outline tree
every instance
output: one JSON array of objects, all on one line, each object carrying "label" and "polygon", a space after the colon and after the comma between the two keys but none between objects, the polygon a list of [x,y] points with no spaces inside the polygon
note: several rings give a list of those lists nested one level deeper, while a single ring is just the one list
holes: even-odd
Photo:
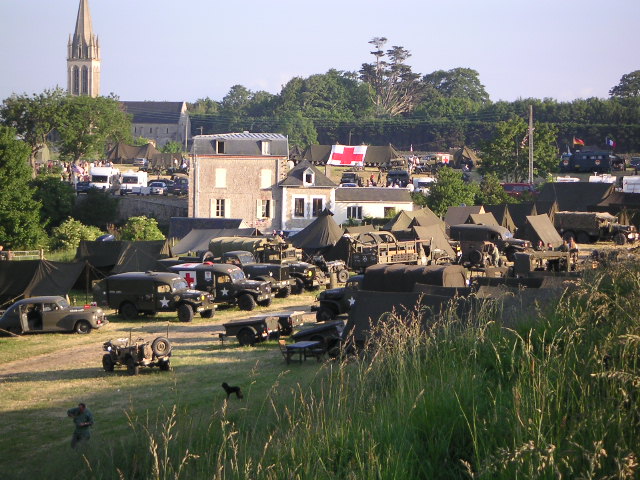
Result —
[{"label": "tree", "polygon": [[72,214],[76,197],[73,187],[68,183],[60,181],[59,177],[38,177],[30,183],[35,188],[34,195],[34,199],[42,204],[40,216],[42,225],[48,230],[59,225],[63,221]]},{"label": "tree", "polygon": [[96,189],[89,189],[84,199],[75,205],[72,216],[86,225],[96,226],[106,230],[108,225],[114,223],[118,215],[118,200],[107,192]]},{"label": "tree", "polygon": [[71,161],[76,161],[92,155],[103,155],[106,142],[115,143],[122,141],[131,141],[131,116],[125,113],[121,104],[116,98],[110,97],[68,96],[62,101],[59,124],[57,130],[60,135],[59,147],[61,156]]},{"label": "tree", "polygon": [[[492,172],[500,178],[516,182],[520,182],[528,178],[529,160],[529,152],[527,140],[528,124],[521,118],[517,117],[505,122],[499,122],[495,128],[495,134],[492,140],[486,143],[482,149],[483,154],[482,173]],[[535,126],[533,135],[534,141],[534,176],[545,177],[550,173],[557,170],[558,160],[558,149],[556,145],[557,131],[555,125],[538,122]]]},{"label": "tree", "polygon": [[298,111],[287,111],[278,114],[277,120],[283,134],[288,136],[290,147],[297,146],[304,148],[309,145],[317,143],[317,132],[313,122],[308,118],[303,117],[302,113]]},{"label": "tree", "polygon": [[130,217],[122,228],[121,233],[121,239],[124,240],[136,241],[143,240],[163,240],[166,238],[159,229],[156,219],[140,216],[138,217]]},{"label": "tree", "polygon": [[164,153],[182,153],[183,151],[183,145],[179,142],[173,141],[169,141],[161,148],[161,152]]},{"label": "tree", "polygon": [[465,182],[461,171],[455,170],[448,167],[444,167],[439,170],[437,176],[437,181],[430,188],[430,192],[427,198],[427,206],[437,215],[443,216],[450,206],[473,205],[478,189],[477,184]]},{"label": "tree", "polygon": [[444,97],[449,98],[466,99],[476,103],[485,104],[489,102],[489,96],[479,79],[479,75],[477,71],[469,68],[455,68],[447,71],[439,70],[434,72],[423,77],[422,81],[426,88],[431,88]]},{"label": "tree", "polygon": [[50,247],[54,250],[68,250],[77,249],[81,240],[93,241],[104,233],[96,227],[91,226],[87,226],[72,218],[68,218],[52,230],[51,241]]},{"label": "tree", "polygon": [[423,90],[418,74],[413,73],[411,67],[404,63],[411,56],[410,52],[401,46],[394,46],[384,53],[383,48],[387,41],[386,37],[375,37],[369,43],[374,45],[375,49],[372,53],[376,59],[375,63],[363,64],[360,70],[360,79],[370,86],[371,99],[376,108],[376,115],[381,116],[395,116],[412,111],[419,101]]},{"label": "tree", "polygon": [[18,134],[31,149],[29,160],[32,168],[32,177],[35,177],[35,158],[39,151],[43,149],[47,142],[48,137],[56,127],[59,119],[58,114],[62,100],[66,97],[63,90],[57,88],[53,90],[45,90],[42,94],[26,95],[13,95],[5,100],[0,108],[0,116],[4,125],[15,128]]},{"label": "tree", "polygon": [[611,97],[625,98],[640,97],[640,70],[637,70],[630,73],[623,75],[618,85],[615,86],[608,92]]},{"label": "tree", "polygon": [[29,185],[31,178],[31,171],[28,161],[31,150],[28,144],[18,139],[16,129],[0,126],[0,244],[9,249],[29,249],[42,246],[45,242],[45,236],[40,219],[41,204],[34,199],[34,188]]},{"label": "tree", "polygon": [[500,179],[493,173],[490,172],[485,174],[481,182],[476,198],[476,204],[481,205],[496,205],[510,203],[514,203],[514,198],[507,194],[500,182]]}]

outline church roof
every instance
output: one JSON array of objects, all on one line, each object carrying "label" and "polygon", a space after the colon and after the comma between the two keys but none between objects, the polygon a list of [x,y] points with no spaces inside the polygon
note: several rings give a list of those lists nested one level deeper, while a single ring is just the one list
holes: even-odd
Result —
[{"label": "church roof", "polygon": [[181,114],[186,102],[150,101],[123,101],[122,103],[126,112],[133,115],[132,123],[161,124],[178,124],[180,119]]}]

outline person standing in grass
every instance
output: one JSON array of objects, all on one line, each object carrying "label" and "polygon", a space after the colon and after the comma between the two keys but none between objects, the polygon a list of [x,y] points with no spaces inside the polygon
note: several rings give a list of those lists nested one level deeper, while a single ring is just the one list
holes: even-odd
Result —
[{"label": "person standing in grass", "polygon": [[67,416],[73,419],[75,425],[75,429],[72,436],[71,447],[75,449],[82,444],[87,442],[90,438],[90,429],[94,422],[93,416],[89,409],[87,409],[85,403],[79,403],[78,407],[69,409],[67,412]]}]

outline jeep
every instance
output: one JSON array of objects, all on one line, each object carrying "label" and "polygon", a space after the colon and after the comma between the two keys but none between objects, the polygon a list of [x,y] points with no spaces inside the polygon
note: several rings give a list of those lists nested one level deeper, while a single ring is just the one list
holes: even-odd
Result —
[{"label": "jeep", "polygon": [[162,272],[130,272],[110,276],[96,283],[93,287],[93,298],[99,305],[117,309],[121,316],[129,320],[137,318],[140,313],[150,315],[160,312],[176,311],[180,322],[188,322],[192,321],[194,313],[198,312],[202,318],[211,318],[215,312],[214,296],[210,293],[190,289],[186,281],[179,274]]},{"label": "jeep", "polygon": [[170,370],[171,345],[168,339],[161,337],[157,337],[152,343],[146,342],[141,338],[137,339],[134,343],[131,339],[123,338],[108,341],[103,344],[103,350],[107,352],[103,355],[102,362],[104,370],[108,372],[113,372],[116,365],[125,365],[129,374],[134,375],[138,374],[140,366],[151,367],[158,366],[160,370],[165,371]]},{"label": "jeep", "polygon": [[459,242],[462,254],[459,260],[461,264],[468,264],[481,266],[485,263],[487,242],[494,243],[498,248],[501,254],[505,255],[508,261],[514,261],[515,253],[531,249],[531,244],[528,240],[515,239],[509,230],[500,226],[468,224],[451,225],[449,236],[451,240]]}]

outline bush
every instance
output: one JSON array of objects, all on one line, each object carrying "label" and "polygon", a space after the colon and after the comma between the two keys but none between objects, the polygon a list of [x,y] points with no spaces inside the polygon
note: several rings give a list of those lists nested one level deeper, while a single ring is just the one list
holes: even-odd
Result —
[{"label": "bush", "polygon": [[96,227],[84,225],[79,221],[69,217],[61,224],[52,230],[51,243],[52,250],[64,250],[77,249],[81,240],[88,240],[92,241],[104,233]]},{"label": "bush", "polygon": [[118,201],[112,194],[96,189],[89,189],[85,199],[77,203],[74,209],[72,216],[86,225],[90,225],[106,229],[107,225],[111,224],[117,219],[118,213]]},{"label": "bush", "polygon": [[166,238],[159,229],[158,224],[156,220],[145,216],[141,216],[137,217],[131,217],[124,226],[121,231],[121,239],[124,240],[136,241],[145,240],[163,240]]}]

